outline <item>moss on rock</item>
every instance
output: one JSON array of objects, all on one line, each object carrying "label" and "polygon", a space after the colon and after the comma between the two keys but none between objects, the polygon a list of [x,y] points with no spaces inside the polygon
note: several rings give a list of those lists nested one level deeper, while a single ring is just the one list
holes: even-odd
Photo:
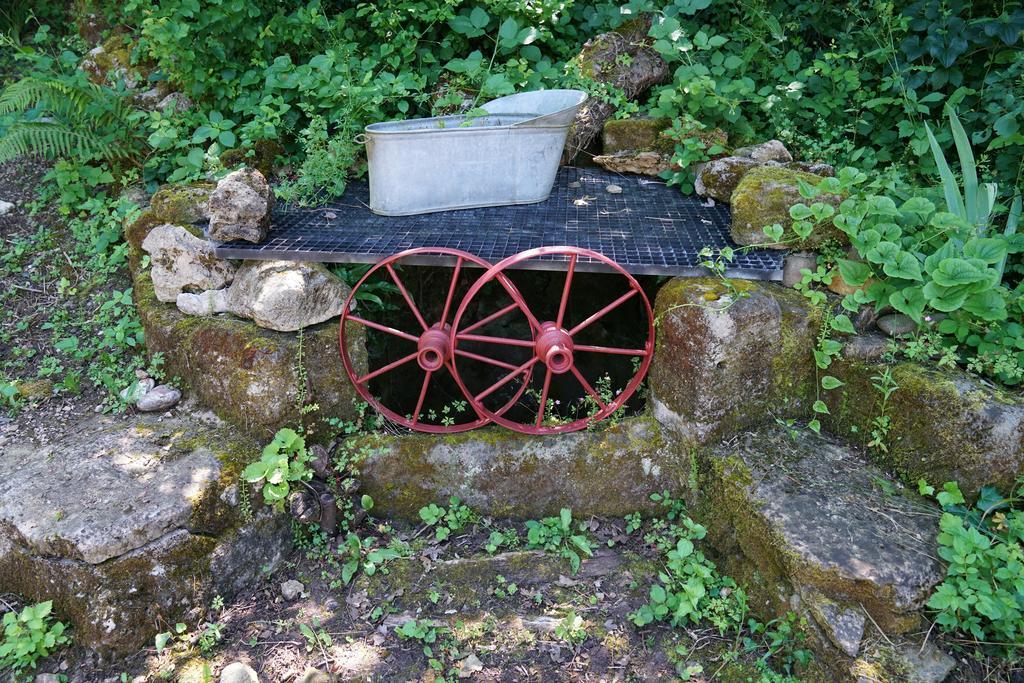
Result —
[{"label": "moss on rock", "polygon": [[[163,353],[167,375],[179,377],[185,388],[194,392],[201,402],[217,414],[259,439],[265,439],[282,427],[299,424],[301,417],[295,403],[300,389],[295,360],[299,350],[299,334],[266,331],[251,322],[229,316],[201,317],[188,316],[156,299],[152,283],[144,272],[135,277],[134,297],[144,329],[148,353]],[[320,406],[314,417],[354,419],[356,395],[338,355],[339,321],[331,321],[305,330],[302,337],[309,402]],[[358,371],[365,372],[366,358],[363,327],[353,324],[347,336],[350,345],[349,352]],[[312,438],[327,438],[326,434],[313,428]]]},{"label": "moss on rock", "polygon": [[432,502],[447,504],[449,496],[456,495],[481,514],[510,518],[532,518],[557,514],[562,507],[570,507],[576,515],[622,516],[637,510],[654,510],[648,494],[667,488],[674,489],[684,484],[689,470],[689,459],[650,417],[637,417],[595,431],[540,437],[524,435],[495,427],[449,436],[442,440],[430,435],[410,435],[398,437],[370,437],[354,446],[372,453],[362,465],[362,488],[374,499],[376,508],[389,515],[418,521],[418,510]]},{"label": "moss on rock", "polygon": [[286,153],[284,147],[276,141],[268,140],[256,141],[252,146],[235,148],[224,151],[220,157],[220,162],[225,168],[232,169],[243,165],[247,165],[260,171],[265,177],[270,178],[273,173],[276,159]]},{"label": "moss on rock", "polygon": [[[731,234],[734,241],[741,245],[765,244],[770,240],[763,232],[762,228],[778,223],[784,228],[783,240],[791,240],[796,237],[792,230],[793,222],[789,214],[790,207],[798,203],[809,203],[799,194],[799,180],[815,185],[823,180],[822,176],[773,165],[763,165],[749,170],[743,175],[731,196],[732,220]],[[817,227],[807,240],[800,243],[800,248],[816,250],[828,243],[848,244],[848,237],[830,222]],[[814,201],[838,206],[842,199],[839,195],[821,194]],[[769,248],[788,249],[793,244],[766,244]]]},{"label": "moss on rock", "polygon": [[623,119],[611,119],[606,122],[602,132],[603,152],[607,155],[625,151],[655,151],[665,153],[671,153],[673,149],[673,144],[668,138],[662,135],[663,131],[668,130],[671,126],[671,120],[666,118],[656,118],[639,116]]},{"label": "moss on rock", "polygon": [[[1024,471],[1024,401],[1008,392],[985,385],[978,379],[961,371],[932,368],[904,361],[891,367],[891,377],[898,387],[889,399],[886,411],[890,424],[885,440],[888,453],[875,448],[871,454],[881,466],[913,485],[921,477],[934,484],[956,481],[967,496],[975,497],[982,486],[992,484],[1007,494]],[[852,360],[843,360],[833,364],[830,372],[846,385],[828,393],[825,398],[831,412],[825,421],[836,434],[854,434],[864,442],[870,437],[872,420],[880,414],[880,393],[873,386],[873,378],[883,370],[883,366]]]},{"label": "moss on rock", "polygon": [[653,416],[692,447],[777,417],[805,415],[814,399],[815,377],[812,350],[820,323],[820,311],[810,307],[799,293],[774,284],[739,280],[725,281],[715,278],[676,278],[661,288],[656,298],[657,342],[649,377]]},{"label": "moss on rock", "polygon": [[208,205],[210,196],[216,187],[216,183],[206,182],[192,182],[194,183],[164,185],[153,195],[150,201],[150,209],[164,222],[183,224],[190,224],[209,219],[209,210]]},{"label": "moss on rock", "polygon": [[698,454],[700,499],[694,511],[709,530],[708,539],[718,552],[723,571],[737,578],[751,590],[751,604],[764,605],[767,618],[795,610],[808,618],[812,646],[834,671],[848,671],[853,655],[838,648],[827,633],[837,625],[826,622],[820,605],[847,606],[852,610],[865,609],[886,634],[905,633],[921,625],[919,610],[944,571],[935,557],[938,511],[916,496],[904,492],[848,446],[804,431],[794,436],[774,426],[741,436],[738,441]]}]

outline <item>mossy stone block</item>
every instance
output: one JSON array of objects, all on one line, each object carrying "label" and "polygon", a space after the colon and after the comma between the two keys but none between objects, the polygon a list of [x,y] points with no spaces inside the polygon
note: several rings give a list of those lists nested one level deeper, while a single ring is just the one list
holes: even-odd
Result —
[{"label": "mossy stone block", "polygon": [[371,453],[362,466],[361,487],[375,500],[375,511],[417,522],[419,509],[433,502],[445,505],[454,494],[479,513],[496,517],[526,519],[557,515],[561,508],[571,508],[575,516],[622,516],[638,510],[655,510],[648,496],[665,488],[674,489],[684,481],[689,471],[689,459],[651,418],[635,417],[591,431],[537,437],[494,427],[439,438],[433,435],[375,436],[356,446]]},{"label": "mossy stone block", "polygon": [[[163,353],[167,376],[179,378],[185,389],[194,392],[198,399],[218,415],[260,439],[270,438],[279,428],[299,424],[301,416],[296,406],[301,381],[306,383],[308,402],[317,404],[320,409],[305,421],[314,426],[320,418],[335,417],[347,420],[356,418],[357,395],[345,371],[339,355],[339,320],[331,321],[306,329],[301,337],[305,378],[299,376],[296,361],[300,346],[300,335],[265,330],[248,321],[229,316],[195,317],[181,313],[175,306],[157,301],[147,272],[139,272],[135,278],[134,297],[145,332],[147,349],[150,354]],[[361,326],[352,323],[348,336],[349,351],[358,372],[366,373],[365,333]],[[312,438],[326,438],[327,434],[313,426]]]},{"label": "mossy stone block", "polygon": [[[955,480],[967,496],[975,498],[983,485],[994,485],[1004,494],[1009,494],[1024,471],[1024,400],[1018,395],[989,386],[976,377],[959,370],[931,368],[910,361],[891,366],[891,376],[897,387],[889,399],[885,413],[891,422],[885,440],[887,452],[872,448],[872,455],[879,464],[913,486],[921,477],[934,485]],[[829,371],[846,385],[825,394],[830,413],[825,422],[836,434],[848,434],[865,443],[870,437],[873,419],[880,415],[880,392],[872,385],[885,366],[854,360],[842,360],[833,364]]]},{"label": "mossy stone block", "polygon": [[773,425],[741,436],[698,455],[700,498],[693,511],[708,529],[708,540],[720,554],[722,570],[746,584],[751,592],[751,603],[765,619],[794,610],[808,619],[809,643],[830,669],[847,672],[860,647],[863,609],[887,635],[906,633],[920,627],[924,602],[945,573],[936,552],[939,509],[901,487],[855,449],[839,441],[804,430],[794,433]]},{"label": "mossy stone block", "polygon": [[[812,200],[806,200],[799,194],[799,182],[803,181],[813,186],[823,181],[822,176],[774,165],[762,165],[749,170],[743,175],[731,196],[732,221],[731,236],[738,245],[762,245],[776,249],[788,249],[793,247],[792,239],[796,237],[792,230],[793,221],[789,213],[791,207],[798,203],[825,202],[837,207],[843,199],[839,195],[823,194]],[[843,245],[848,244],[848,237],[829,221],[815,229],[808,239],[798,244],[799,248],[814,250],[828,243]],[[777,223],[784,227],[783,243],[770,243],[762,228]]]},{"label": "mossy stone block", "polygon": [[632,117],[624,119],[611,119],[606,122],[602,131],[603,153],[607,155],[625,151],[656,151],[666,153],[671,153],[673,146],[669,139],[660,134],[671,127],[671,120],[666,118],[640,117]]},{"label": "mossy stone block", "polygon": [[778,417],[805,415],[814,399],[815,376],[812,351],[820,324],[820,314],[798,293],[775,284],[740,280],[730,281],[707,277],[673,279],[660,290],[655,301],[657,344],[649,375],[651,409],[655,418],[678,437],[695,446]]}]

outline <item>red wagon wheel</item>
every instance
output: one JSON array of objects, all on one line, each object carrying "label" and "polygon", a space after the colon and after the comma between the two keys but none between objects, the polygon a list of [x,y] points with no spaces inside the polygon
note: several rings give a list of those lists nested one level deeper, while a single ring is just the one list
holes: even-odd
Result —
[{"label": "red wagon wheel", "polygon": [[[541,434],[577,431],[616,412],[634,394],[646,373],[653,354],[654,342],[653,315],[649,301],[637,280],[615,262],[596,252],[573,247],[543,247],[526,251],[505,259],[487,270],[468,291],[454,317],[452,339],[456,357],[453,367],[456,381],[480,414],[505,427],[525,433]],[[524,262],[538,259],[545,261],[567,261],[566,272],[558,300],[548,297],[533,308],[515,288],[503,287],[511,303],[492,314],[497,315],[517,309],[529,320],[530,339],[479,335],[476,331],[478,324],[466,325],[466,314],[483,288],[512,268],[522,268]],[[493,384],[470,382],[459,354],[460,347],[468,341],[519,350],[521,354],[514,368]],[[609,292],[607,303],[578,315],[568,309],[579,258],[602,264],[614,272],[610,275],[601,275],[600,290]],[[630,320],[646,329],[646,340],[641,348],[627,348],[603,342],[611,329],[604,329],[606,316],[624,306],[632,307]],[[492,397],[499,388],[535,366],[544,366],[542,383],[528,391],[515,410],[493,404]],[[594,378],[594,368],[606,368],[612,362],[627,364],[617,372],[620,379],[627,378],[622,389],[616,392],[606,373]],[[553,399],[554,395],[575,397],[567,400]],[[590,343],[595,336],[603,343]]]},{"label": "red wagon wheel", "polygon": [[[443,387],[444,375],[453,375],[453,357],[457,353],[504,376],[515,367],[490,353],[475,353],[467,349],[456,352],[452,347],[450,332],[456,292],[468,265],[487,271],[492,264],[467,252],[444,248],[414,248],[386,257],[374,265],[351,290],[342,314],[340,330],[340,350],[343,364],[359,395],[379,412],[394,422],[414,430],[436,433],[453,433],[484,426],[490,419],[478,413],[453,378]],[[451,276],[442,297],[417,303],[397,271],[404,261],[416,261],[425,257],[447,257],[454,260]],[[346,344],[346,327],[349,322],[365,327],[370,347],[369,335],[383,335],[378,339],[409,345],[400,351],[400,357],[362,374],[356,372]],[[406,318],[390,325],[368,319],[352,309],[363,288],[368,288],[375,279],[383,279],[395,287],[404,302],[404,315],[392,315],[393,319]],[[370,383],[391,379],[403,386],[415,381],[415,402],[409,411],[396,405],[389,406],[371,391]],[[531,373],[529,368],[510,378],[503,395],[507,406],[513,405],[528,385]],[[514,285],[502,275],[499,283],[515,293]],[[442,397],[432,397],[432,391],[442,392],[445,388],[450,390]]]}]

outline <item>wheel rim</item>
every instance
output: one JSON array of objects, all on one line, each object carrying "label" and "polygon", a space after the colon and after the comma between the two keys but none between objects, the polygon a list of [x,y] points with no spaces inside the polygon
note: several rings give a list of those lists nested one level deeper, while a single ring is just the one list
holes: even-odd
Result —
[{"label": "wheel rim", "polygon": [[[451,334],[456,292],[466,264],[472,264],[485,272],[491,268],[490,262],[463,251],[444,248],[414,248],[386,257],[369,269],[351,290],[343,309],[339,334],[340,352],[345,369],[357,393],[378,412],[393,422],[413,430],[434,433],[454,433],[468,430],[489,424],[490,418],[477,412],[454,377],[453,359],[455,355]],[[454,266],[444,294],[444,303],[438,319],[430,320],[417,304],[396,269],[403,259],[415,256],[438,256],[454,258]],[[346,329],[350,323],[362,326],[368,336],[371,331],[409,343],[409,352],[360,376],[356,371],[346,343]],[[409,325],[393,326],[371,320],[352,310],[361,289],[378,276],[383,277],[397,288],[404,306],[414,321]],[[415,405],[411,413],[404,414],[389,406],[371,391],[371,383],[383,379],[392,372],[408,372],[417,367],[421,377],[417,389]],[[424,418],[423,410],[442,376],[447,373],[452,377],[460,398],[466,401],[467,409],[457,417],[431,411],[440,423]],[[506,408],[513,406],[529,383],[532,372],[528,369],[516,376]],[[504,367],[504,363],[487,355],[461,351],[483,363],[496,363],[496,367]],[[514,285],[503,276],[501,284],[515,292]]]},{"label": "wheel rim", "polygon": [[[653,315],[648,298],[635,278],[612,260],[596,252],[573,247],[541,247],[514,255],[489,268],[468,290],[453,319],[452,343],[455,350],[453,369],[455,379],[478,413],[503,426],[523,433],[540,434],[571,432],[581,429],[614,413],[621,408],[636,391],[646,373],[653,355],[654,336]],[[518,266],[527,260],[560,255],[568,260],[556,313],[546,318],[538,317],[516,288],[505,288],[513,305],[519,308],[530,322],[531,339],[489,338],[490,343],[524,348],[523,362],[515,368],[521,371],[531,371],[538,366],[543,368],[544,377],[537,399],[538,408],[530,419],[525,419],[521,409],[517,420],[506,416],[510,407],[505,406],[499,411],[485,403],[495,388],[470,386],[460,369],[462,364],[459,346],[469,341],[482,341],[481,336],[465,325],[464,318],[474,299],[487,284],[505,276],[504,271]],[[626,291],[575,324],[570,324],[567,315],[577,264],[580,258],[599,262],[613,270],[613,275],[625,279]],[[646,339],[641,349],[583,343],[582,333],[630,300],[639,302],[646,327]],[[610,397],[594,388],[594,383],[580,367],[579,359],[592,355],[639,358],[624,389]],[[559,378],[572,378],[583,393],[582,403],[591,402],[589,413],[582,417],[559,418],[552,410],[550,396],[552,385]]]}]

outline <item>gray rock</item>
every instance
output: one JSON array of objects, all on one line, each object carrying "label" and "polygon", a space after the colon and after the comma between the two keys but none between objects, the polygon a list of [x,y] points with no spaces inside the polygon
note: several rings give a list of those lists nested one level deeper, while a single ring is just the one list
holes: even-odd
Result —
[{"label": "gray rock", "polygon": [[166,410],[177,404],[181,398],[181,391],[169,385],[158,385],[141,396],[136,402],[136,408],[143,412],[154,412]]},{"label": "gray rock", "polygon": [[782,598],[795,593],[809,598],[801,601],[800,611],[809,610],[811,619],[825,626],[826,638],[809,643],[826,657],[838,647],[848,658],[864,627],[854,611],[866,610],[885,634],[916,632],[922,621],[919,611],[945,572],[936,551],[938,509],[918,496],[909,493],[852,447],[805,430],[792,434],[773,425],[741,436],[734,444],[727,443],[715,449],[708,461],[709,478],[701,487],[705,497],[701,504],[709,531],[708,540],[725,556],[736,555],[727,572],[757,571],[771,583],[765,587],[765,595],[778,595],[767,611],[782,614],[793,608],[790,601]]},{"label": "gray rock", "polygon": [[707,162],[696,176],[695,185],[695,192],[701,196],[710,197],[720,201],[727,202],[743,177],[747,172],[761,164],[747,157],[731,156]]},{"label": "gray rock", "polygon": [[[789,211],[794,204],[807,202],[799,192],[801,180],[815,187],[824,179],[820,176],[769,163],[765,163],[745,173],[730,197],[730,206],[732,210],[731,236],[736,243],[742,245],[760,245],[770,241],[762,229],[777,223],[783,227],[782,243],[766,244],[768,248],[815,250],[827,243],[848,244],[850,238],[830,221],[819,224],[806,240],[798,242],[792,229],[793,221]],[[843,197],[833,194],[819,194],[814,201],[838,207]]]},{"label": "gray rock", "polygon": [[882,316],[877,321],[877,327],[890,337],[900,337],[910,335],[917,331],[918,325],[907,315],[900,313],[895,313]]},{"label": "gray rock", "polygon": [[742,282],[731,291],[718,278],[701,278],[675,278],[661,288],[655,302],[655,317],[659,320],[658,341],[648,377],[651,412],[655,419],[690,446],[711,442],[760,423],[769,414],[779,418],[803,416],[815,400],[815,365],[807,349],[814,348],[821,318],[800,293],[773,283]]},{"label": "gray rock", "polygon": [[835,169],[832,165],[822,162],[792,161],[784,164],[786,168],[810,173],[825,177],[834,177],[835,173]]},{"label": "gray rock", "polygon": [[119,198],[134,204],[140,208],[145,208],[149,206],[150,202],[150,195],[146,190],[144,185],[140,183],[136,183],[128,186],[120,193]]},{"label": "gray rock", "polygon": [[183,293],[177,297],[178,309],[185,313],[195,315],[209,315],[222,312],[228,312],[252,320],[261,327],[279,331],[293,331],[323,322],[340,315],[350,290],[342,280],[331,273],[323,264],[286,261],[248,261],[239,268],[230,287],[225,290],[204,292],[199,294]]},{"label": "gray rock", "polygon": [[215,257],[213,245],[208,241],[198,238],[182,226],[167,223],[154,227],[142,242],[142,248],[151,256],[151,275],[157,299],[164,302],[175,302],[179,294],[188,291],[199,291],[222,288],[230,284],[234,277],[236,267],[228,261]]},{"label": "gray rock", "polygon": [[220,683],[259,683],[258,673],[249,666],[241,662],[233,662],[223,669],[219,678]]},{"label": "gray rock", "polygon": [[60,683],[60,679],[57,674],[49,673],[43,673],[35,676],[34,683]]},{"label": "gray rock", "polygon": [[680,476],[677,468],[689,465],[684,456],[681,465],[672,439],[652,419],[626,418],[616,425],[598,431],[542,436],[522,435],[498,428],[480,429],[439,440],[428,435],[375,436],[362,443],[371,453],[361,467],[360,490],[375,499],[374,514],[390,515],[417,521],[420,507],[456,495],[479,513],[524,518],[558,514],[562,507],[570,508],[581,518],[591,515],[618,517],[636,510],[654,511],[648,492],[662,490]]},{"label": "gray rock", "polygon": [[785,257],[783,269],[783,278],[782,282],[785,287],[793,287],[802,282],[803,278],[802,270],[807,269],[813,272],[817,266],[817,256],[812,252],[792,252]]},{"label": "gray rock", "polygon": [[614,184],[610,184],[605,187],[607,193],[612,194],[618,194],[622,193],[622,187],[618,185]]},{"label": "gray rock", "polygon": [[843,357],[864,361],[875,361],[881,359],[889,349],[889,340],[881,335],[869,333],[856,335],[847,338],[843,348]]},{"label": "gray rock", "polygon": [[276,566],[290,544],[287,518],[258,510],[251,523],[243,523],[240,512],[218,500],[222,481],[237,481],[239,453],[258,457],[260,444],[239,435],[235,429],[182,416],[158,418],[142,414],[130,418],[96,415],[82,421],[50,448],[25,440],[6,445],[0,461],[0,476],[5,483],[5,495],[0,497],[0,583],[9,591],[52,598],[73,626],[77,645],[103,653],[131,653],[151,642],[159,623],[182,621],[190,609],[205,606],[216,593],[228,598],[259,575],[261,565]]},{"label": "gray rock", "polygon": [[263,241],[269,228],[274,199],[273,194],[265,178],[259,171],[249,168],[243,168],[229,174],[219,181],[210,199],[210,211],[209,238],[219,242],[241,239],[256,243]]},{"label": "gray rock", "polygon": [[813,591],[805,600],[810,610],[812,618],[821,627],[832,644],[851,658],[856,657],[859,652],[864,635],[866,620],[864,613],[858,607],[840,604]]},{"label": "gray rock", "polygon": [[144,110],[151,111],[157,107],[159,102],[163,99],[165,90],[158,85],[144,91],[136,93],[133,98],[135,104]]},{"label": "gray rock", "polygon": [[292,601],[300,597],[304,590],[304,585],[296,580],[292,579],[284,582],[280,585],[281,593],[285,600]]},{"label": "gray rock", "polygon": [[152,378],[141,378],[138,382],[123,389],[119,392],[120,397],[125,403],[134,404],[143,396],[154,388],[155,382]]},{"label": "gray rock", "polygon": [[473,674],[483,670],[484,666],[480,659],[473,653],[471,653],[458,663],[457,668],[457,675],[459,679],[470,678]]},{"label": "gray rock", "polygon": [[156,109],[163,112],[169,110],[174,113],[181,113],[189,110],[194,107],[193,101],[186,95],[177,92],[173,92],[163,97],[156,106]]},{"label": "gray rock", "polygon": [[6,215],[15,209],[15,204],[11,202],[0,200],[0,216]]},{"label": "gray rock", "polygon": [[907,683],[940,683],[945,680],[955,666],[955,660],[932,643],[928,642],[923,649],[913,644],[904,644],[896,651],[907,666]]},{"label": "gray rock", "polygon": [[733,156],[750,158],[758,162],[778,161],[779,162],[793,162],[793,157],[781,141],[773,139],[766,142],[751,146],[738,148],[733,151]]},{"label": "gray rock", "polygon": [[873,305],[862,305],[854,317],[852,321],[856,330],[861,333],[870,331],[874,329],[878,318],[878,314]]}]

